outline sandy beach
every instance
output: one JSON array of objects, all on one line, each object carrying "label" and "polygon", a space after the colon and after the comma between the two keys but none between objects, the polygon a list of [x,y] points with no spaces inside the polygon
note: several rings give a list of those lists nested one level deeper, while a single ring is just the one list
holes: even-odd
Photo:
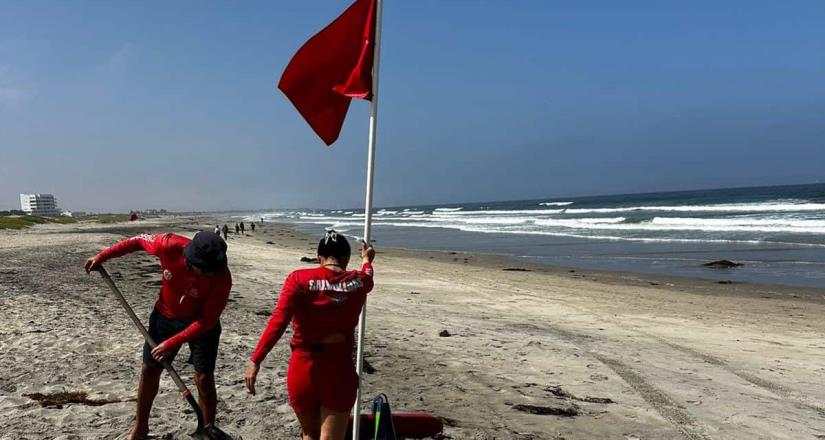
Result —
[{"label": "sandy beach", "polygon": [[[417,252],[383,248],[377,243],[376,288],[370,296],[366,356],[372,369],[361,380],[365,398],[383,392],[389,396],[395,411],[425,411],[443,418],[446,439],[825,439],[825,320],[825,290],[741,284],[530,266],[490,256],[445,252]],[[142,340],[97,274],[85,275],[83,260],[126,236],[146,231],[171,231],[189,235],[227,220],[207,217],[170,217],[127,224],[42,225],[19,231],[0,231],[0,439],[121,439],[132,423]],[[229,258],[234,282],[230,302],[222,318],[223,331],[216,375],[219,395],[218,424],[229,433],[246,440],[298,438],[299,427],[286,398],[285,377],[289,348],[282,340],[262,365],[257,396],[248,396],[243,385],[243,368],[268,318],[286,273],[307,265],[298,259],[313,255],[317,241],[284,225],[268,224],[245,236],[229,236]],[[160,286],[159,266],[153,257],[139,252],[106,264],[139,316],[147,318]],[[194,418],[165,374],[151,419],[154,438],[183,439],[194,426]],[[87,402],[44,408],[33,396],[61,392],[86,393]],[[185,347],[175,362],[185,381],[192,384]]]}]

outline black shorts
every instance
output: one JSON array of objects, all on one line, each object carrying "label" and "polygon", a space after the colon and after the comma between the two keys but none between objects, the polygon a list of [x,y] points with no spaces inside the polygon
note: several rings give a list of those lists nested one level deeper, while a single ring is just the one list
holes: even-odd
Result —
[{"label": "black shorts", "polygon": [[[221,331],[221,325],[219,321],[209,330],[197,338],[188,342],[191,355],[190,359],[196,372],[203,373],[214,373],[216,362]],[[148,332],[158,345],[188,327],[190,323],[168,319],[153,309],[149,319],[149,327]],[[144,344],[143,353],[143,361],[145,365],[154,368],[162,368],[162,365],[152,358],[151,349],[148,344]],[[177,350],[167,359],[172,362],[177,354]]]}]

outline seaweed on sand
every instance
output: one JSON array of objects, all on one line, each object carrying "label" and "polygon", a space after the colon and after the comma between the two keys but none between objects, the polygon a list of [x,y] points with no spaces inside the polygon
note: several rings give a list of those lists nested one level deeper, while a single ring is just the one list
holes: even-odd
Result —
[{"label": "seaweed on sand", "polygon": [[24,394],[25,397],[28,397],[38,402],[43,407],[61,408],[67,404],[81,404],[91,406],[100,406],[112,403],[118,403],[122,400],[90,399],[86,392],[58,392],[49,394],[36,393]]}]

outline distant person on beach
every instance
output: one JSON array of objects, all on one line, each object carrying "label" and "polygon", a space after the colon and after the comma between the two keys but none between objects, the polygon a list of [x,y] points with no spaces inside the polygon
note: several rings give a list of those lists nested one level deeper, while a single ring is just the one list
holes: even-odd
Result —
[{"label": "distant person on beach", "polygon": [[264,219],[265,218],[261,217],[260,222],[261,225],[263,225],[264,221]]},{"label": "distant person on beach", "polygon": [[240,228],[241,234],[245,235],[245,226],[243,222],[240,223]]},{"label": "distant person on beach", "polygon": [[302,427],[304,439],[322,439],[341,440],[345,438],[349,412],[355,404],[358,378],[353,362],[354,330],[367,295],[373,289],[373,270],[374,248],[363,243],[360,252],[361,270],[346,270],[350,257],[350,246],[345,236],[329,230],[319,242],[317,253],[319,264],[316,268],[296,270],[287,276],[271,317],[246,367],[245,380],[249,393],[256,394],[255,384],[261,363],[284,333],[291,321],[293,333],[290,345],[292,353],[287,373],[287,389],[290,403]]},{"label": "distant person on beach", "polygon": [[214,234],[219,235],[221,234],[221,230],[219,226],[220,225],[216,225],[214,230]]},{"label": "distant person on beach", "polygon": [[141,250],[158,257],[162,271],[162,282],[159,297],[149,318],[149,334],[160,344],[152,350],[147,343],[143,348],[143,361],[138,388],[135,423],[128,438],[132,440],[146,438],[149,432],[149,416],[153,401],[158,391],[160,378],[163,368],[160,362],[167,360],[171,363],[182,344],[188,343],[195,372],[195,381],[198,391],[199,405],[207,425],[207,431],[211,439],[217,430],[214,426],[217,401],[214,373],[221,330],[220,317],[228,301],[232,280],[227,265],[226,244],[219,236],[209,232],[199,232],[191,239],[171,233],[154,235],[144,234],[127,239],[103,250],[85,262],[86,273],[97,269],[107,260]]},{"label": "distant person on beach", "polygon": [[229,229],[227,224],[224,224],[222,231],[223,232],[224,240],[228,240],[228,235]]},{"label": "distant person on beach", "polygon": [[237,236],[240,232],[240,227],[238,223],[236,223],[235,226],[235,233]]},{"label": "distant person on beach", "polygon": [[254,222],[255,221],[251,222],[250,221],[251,230],[254,234],[256,227],[256,226]]}]

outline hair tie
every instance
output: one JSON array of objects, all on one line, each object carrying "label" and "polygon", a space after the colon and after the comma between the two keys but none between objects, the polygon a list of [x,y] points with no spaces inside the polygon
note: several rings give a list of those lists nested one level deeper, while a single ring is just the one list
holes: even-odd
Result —
[{"label": "hair tie", "polygon": [[330,240],[335,243],[337,243],[338,234],[337,233],[334,229],[330,228],[326,228],[324,243],[326,245],[328,244]]}]

